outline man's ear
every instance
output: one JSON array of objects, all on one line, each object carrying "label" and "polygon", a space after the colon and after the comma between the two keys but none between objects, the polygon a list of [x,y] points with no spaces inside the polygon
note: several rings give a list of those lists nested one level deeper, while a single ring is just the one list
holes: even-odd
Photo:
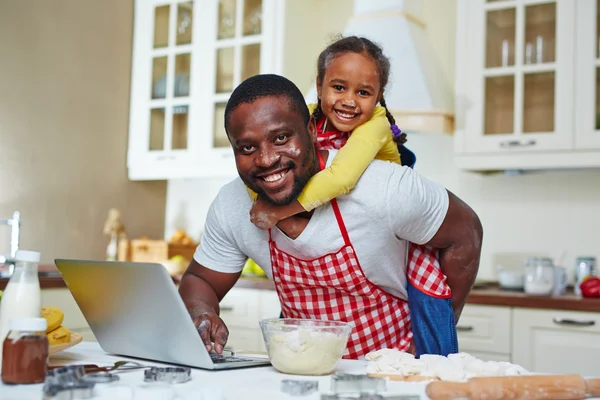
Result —
[{"label": "man's ear", "polygon": [[316,143],[317,139],[317,131],[315,118],[311,115],[309,119],[308,125],[307,127],[311,140],[312,143]]}]

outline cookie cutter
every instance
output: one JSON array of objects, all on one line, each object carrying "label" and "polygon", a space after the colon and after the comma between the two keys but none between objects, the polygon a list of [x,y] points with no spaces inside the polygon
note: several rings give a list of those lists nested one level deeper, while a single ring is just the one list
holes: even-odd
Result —
[{"label": "cookie cutter", "polygon": [[342,394],[322,394],[319,400],[419,400],[421,396],[417,395],[386,395],[370,393],[356,393],[352,394],[348,393]]},{"label": "cookie cutter", "polygon": [[294,380],[286,379],[281,381],[281,392],[289,394],[295,396],[305,396],[313,393],[318,391],[319,383],[317,380]]},{"label": "cookie cutter", "polygon": [[375,394],[385,392],[387,387],[386,380],[382,378],[376,378],[365,375],[342,373],[335,373],[331,379],[331,391],[335,394]]},{"label": "cookie cutter", "polygon": [[191,367],[149,367],[151,368],[144,371],[144,382],[158,382],[175,384],[180,383],[185,383],[191,379]]},{"label": "cookie cutter", "polygon": [[82,382],[77,382],[69,385],[45,384],[43,388],[43,400],[63,400],[86,399],[90,399],[94,398],[94,383]]}]

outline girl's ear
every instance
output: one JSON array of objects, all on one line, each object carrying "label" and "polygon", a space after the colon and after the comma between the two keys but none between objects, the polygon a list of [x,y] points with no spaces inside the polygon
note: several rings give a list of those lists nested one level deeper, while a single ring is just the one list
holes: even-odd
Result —
[{"label": "girl's ear", "polygon": [[316,143],[317,141],[317,131],[315,118],[312,114],[309,119],[308,126],[307,125],[308,130],[312,143]]},{"label": "girl's ear", "polygon": [[378,96],[377,102],[379,103],[383,97],[384,93],[384,90],[381,90]]}]

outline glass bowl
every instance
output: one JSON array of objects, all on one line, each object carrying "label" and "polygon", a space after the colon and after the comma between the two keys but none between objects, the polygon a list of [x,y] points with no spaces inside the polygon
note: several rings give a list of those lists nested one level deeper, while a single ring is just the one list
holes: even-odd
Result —
[{"label": "glass bowl", "polygon": [[276,370],[285,374],[318,376],[331,374],[335,371],[345,351],[348,339],[353,325],[349,323],[338,321],[303,319],[283,318],[273,318],[259,321],[265,344],[271,363]]}]

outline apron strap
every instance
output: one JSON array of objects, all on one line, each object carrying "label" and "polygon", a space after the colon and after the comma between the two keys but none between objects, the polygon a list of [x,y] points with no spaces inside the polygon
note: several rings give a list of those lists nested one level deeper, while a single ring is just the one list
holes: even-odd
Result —
[{"label": "apron strap", "polygon": [[[350,245],[350,241],[348,233],[344,222],[338,206],[337,200],[335,198],[330,201],[341,233],[345,245]],[[325,169],[325,164],[321,153],[317,149],[317,153],[319,161],[320,170]]]}]

